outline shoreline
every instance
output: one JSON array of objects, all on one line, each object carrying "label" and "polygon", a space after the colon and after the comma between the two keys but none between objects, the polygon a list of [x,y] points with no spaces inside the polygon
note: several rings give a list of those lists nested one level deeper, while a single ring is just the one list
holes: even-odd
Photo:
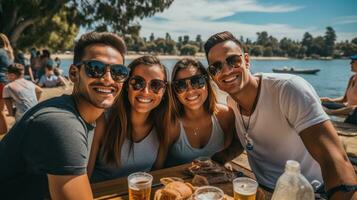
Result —
[{"label": "shoreline", "polygon": [[[206,59],[205,55],[202,53],[200,53],[194,56],[168,55],[149,54],[151,55],[157,56],[159,59],[172,60],[178,60],[180,59],[189,57],[199,59]],[[250,59],[253,60],[289,60],[293,58],[283,57],[259,57],[251,56]],[[54,59],[57,57],[62,60],[66,60],[73,59],[73,54],[66,54],[62,53],[64,54],[51,54],[51,58]],[[148,54],[134,54],[128,53],[130,54],[125,55],[125,59],[133,60],[141,56],[148,55]],[[29,56],[31,55],[27,54],[24,56],[28,59],[31,57]]]}]

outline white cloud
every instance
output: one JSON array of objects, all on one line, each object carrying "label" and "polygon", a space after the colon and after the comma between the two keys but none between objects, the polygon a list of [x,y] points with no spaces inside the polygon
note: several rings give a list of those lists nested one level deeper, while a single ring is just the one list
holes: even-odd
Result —
[{"label": "white cloud", "polygon": [[[238,37],[241,35],[252,40],[256,40],[256,32],[266,31],[271,35],[279,39],[286,37],[296,40],[301,40],[305,32],[315,33],[320,32],[324,34],[325,30],[320,30],[315,27],[309,27],[299,28],[286,24],[267,23],[265,24],[252,24],[244,23],[238,20],[232,21],[216,20],[222,18],[231,16],[237,13],[244,12],[277,13],[293,12],[302,9],[303,7],[295,5],[283,4],[262,4],[254,0],[175,0],[171,6],[162,13],[157,13],[154,18],[146,18],[138,21],[142,26],[141,35],[145,37],[149,37],[151,33],[155,33],[155,37],[164,37],[166,32],[170,33],[171,37],[177,40],[177,36],[188,35],[193,39],[195,38],[197,34],[201,34],[204,41],[211,35],[218,32],[227,30],[232,32]],[[156,16],[165,20],[155,20]],[[338,39],[351,39],[349,38],[340,38]],[[343,35],[347,36],[348,34]]]},{"label": "white cloud", "polygon": [[339,17],[334,19],[334,24],[346,24],[357,23],[357,15],[355,16],[345,16]]},{"label": "white cloud", "polygon": [[172,37],[177,39],[178,36],[187,35],[193,38],[198,34],[201,34],[203,39],[207,39],[211,35],[220,31],[228,30],[236,34],[245,36],[255,40],[256,32],[267,31],[275,37],[281,36],[281,38],[286,34],[293,34],[297,37],[301,37],[305,30],[291,27],[289,25],[279,24],[267,24],[263,25],[245,24],[238,21],[228,22],[217,20],[221,18],[228,17],[240,12],[256,12],[273,13],[292,12],[300,9],[303,7],[288,5],[261,5],[255,0],[228,0],[224,1],[214,0],[198,0],[194,1],[190,0],[175,0],[171,6],[162,13],[157,13],[155,16],[165,20],[155,20],[155,18],[147,18],[139,22],[142,26],[141,35],[146,37],[153,33],[157,36],[163,37],[167,31]]}]

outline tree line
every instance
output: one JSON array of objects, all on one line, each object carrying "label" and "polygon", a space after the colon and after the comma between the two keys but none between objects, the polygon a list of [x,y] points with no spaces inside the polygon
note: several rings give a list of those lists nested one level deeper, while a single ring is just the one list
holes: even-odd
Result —
[{"label": "tree line", "polygon": [[[339,58],[346,57],[357,54],[357,37],[349,41],[336,42],[336,33],[332,27],[327,27],[324,36],[319,36],[313,37],[310,33],[306,32],[302,37],[302,41],[293,40],[285,37],[280,40],[268,34],[266,31],[258,32],[256,42],[242,36],[238,38],[244,45],[244,49],[249,52],[251,56],[258,56],[269,57],[273,56],[299,58],[311,58],[315,59],[322,58]],[[140,27],[139,25],[129,30],[130,34],[126,35],[125,38],[129,51],[154,53],[159,54],[182,55],[194,55],[199,52],[204,52],[203,47],[204,42],[199,34],[193,39],[186,35],[178,37],[177,41],[172,39],[169,33],[166,33],[165,38],[159,37],[156,39],[153,32],[149,38],[139,36]]]}]

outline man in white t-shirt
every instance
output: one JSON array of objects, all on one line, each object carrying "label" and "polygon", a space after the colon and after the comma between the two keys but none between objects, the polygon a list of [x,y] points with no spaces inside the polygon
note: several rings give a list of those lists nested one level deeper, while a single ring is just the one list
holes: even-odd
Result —
[{"label": "man in white t-shirt", "polygon": [[[26,111],[37,104],[43,90],[32,82],[24,79],[24,66],[18,63],[14,63],[8,67],[7,78],[10,82],[4,88],[3,93],[3,97],[5,100],[6,105],[10,116],[14,116],[16,121],[18,121]],[[16,113],[13,112],[13,103],[16,107]]]},{"label": "man in white t-shirt", "polygon": [[205,50],[209,65],[208,70],[212,78],[220,89],[228,93],[227,103],[235,112],[237,134],[241,144],[235,143],[235,151],[230,151],[223,157],[230,158],[246,149],[250,165],[259,183],[264,186],[273,189],[279,177],[284,172],[284,166],[287,160],[295,160],[300,163],[302,174],[311,182],[316,180],[324,183],[326,189],[333,199],[344,199],[357,198],[356,188],[357,178],[353,168],[340,142],[336,131],[322,108],[318,97],[312,86],[299,76],[289,75],[261,74],[255,76],[251,74],[248,54],[243,52],[242,45],[230,32],[222,32],[211,36],[205,44]]}]

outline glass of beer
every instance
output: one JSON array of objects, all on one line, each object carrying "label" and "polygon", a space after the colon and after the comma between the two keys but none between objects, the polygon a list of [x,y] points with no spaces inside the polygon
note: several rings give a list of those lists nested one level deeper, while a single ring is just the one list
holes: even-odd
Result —
[{"label": "glass of beer", "polygon": [[241,177],[234,179],[233,182],[234,200],[255,200],[258,186],[258,183],[254,180],[250,178],[244,177]]},{"label": "glass of beer", "polygon": [[135,172],[137,173],[133,173],[128,176],[129,199],[130,200],[150,200],[150,196],[152,183],[153,178],[152,175],[149,174],[144,172]]},{"label": "glass of beer", "polygon": [[224,192],[220,189],[216,187],[210,186],[205,186],[197,188],[193,195],[193,200],[223,200],[224,196]]}]

